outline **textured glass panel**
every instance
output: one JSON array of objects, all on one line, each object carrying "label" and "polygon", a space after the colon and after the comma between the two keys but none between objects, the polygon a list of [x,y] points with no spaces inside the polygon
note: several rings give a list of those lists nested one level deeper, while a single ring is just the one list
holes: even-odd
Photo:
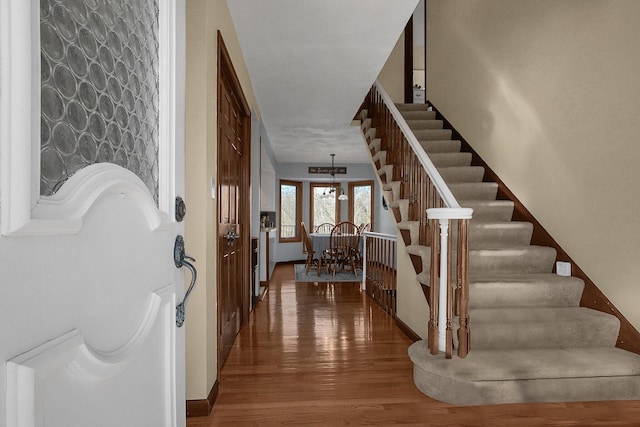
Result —
[{"label": "textured glass panel", "polygon": [[52,195],[66,179],[85,166],[99,162],[111,162],[128,169],[140,177],[157,202],[158,196],[158,101],[159,97],[158,74],[158,0],[40,0],[41,63],[41,195]]}]

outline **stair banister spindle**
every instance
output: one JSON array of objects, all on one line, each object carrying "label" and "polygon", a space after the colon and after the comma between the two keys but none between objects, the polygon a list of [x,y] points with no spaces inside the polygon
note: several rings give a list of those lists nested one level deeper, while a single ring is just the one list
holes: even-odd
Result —
[{"label": "stair banister spindle", "polygon": [[458,337],[459,341],[458,354],[459,358],[465,358],[470,350],[469,306],[469,291],[468,268],[468,229],[469,219],[460,219],[458,222],[458,246],[457,253],[459,254],[457,266],[457,281],[456,292],[457,290],[456,300],[458,307],[458,313],[460,326],[458,330]]},{"label": "stair banister spindle", "polygon": [[[440,232],[439,244],[440,248],[440,257],[438,289],[438,301],[437,303],[432,300],[432,305],[436,304],[439,306],[438,315],[438,349],[441,351],[446,351],[447,305],[447,293],[450,292],[449,279],[447,258],[448,246],[448,230],[449,220],[454,219],[471,219],[473,210],[470,208],[432,208],[427,210],[427,215],[430,220],[438,220],[439,224]],[[436,248],[432,247],[432,253]],[[432,270],[434,265],[432,262]]]},{"label": "stair banister spindle", "polygon": [[439,237],[437,231],[437,220],[430,220],[430,226],[431,234],[430,238],[431,242],[431,260],[429,296],[430,306],[429,314],[430,314],[428,329],[428,345],[431,354],[436,355],[439,347],[438,326],[438,302],[439,298],[438,273],[438,261],[439,257],[438,248]]},{"label": "stair banister spindle", "polygon": [[[387,172],[381,176],[382,183],[392,185],[399,180],[400,186],[400,198],[409,201],[408,210],[395,213],[398,219],[403,218],[408,221],[418,223],[418,243],[423,243],[422,235],[431,247],[429,301],[430,305],[428,345],[432,355],[444,350],[447,357],[451,357],[453,337],[451,329],[451,323],[454,300],[457,312],[462,312],[462,328],[457,331],[459,337],[464,336],[467,350],[457,349],[461,358],[468,350],[469,337],[468,316],[468,243],[459,241],[453,243],[450,237],[452,233],[449,229],[452,220],[467,220],[471,218],[473,210],[469,208],[462,208],[458,202],[402,115],[380,83],[376,82],[373,89],[376,102],[375,108],[379,113],[380,128],[376,135],[381,141],[380,148],[374,148],[376,152],[381,150],[386,152],[386,164],[391,166],[391,175]],[[454,270],[458,276],[455,292],[450,285]],[[451,252],[455,248],[458,252],[457,265],[453,266]],[[468,221],[461,221],[466,229]],[[458,234],[466,236],[466,232]]]}]

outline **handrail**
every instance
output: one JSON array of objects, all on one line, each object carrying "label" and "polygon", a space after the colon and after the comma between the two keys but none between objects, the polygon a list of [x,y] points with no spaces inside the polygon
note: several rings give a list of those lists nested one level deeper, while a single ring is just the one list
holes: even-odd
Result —
[{"label": "handrail", "polygon": [[[459,317],[458,342],[458,356],[465,358],[470,349],[469,306],[469,260],[468,227],[473,212],[472,208],[462,208],[398,109],[380,83],[376,81],[365,101],[371,122],[365,125],[366,132],[364,137],[375,155],[372,159],[380,169],[381,177],[394,197],[409,203],[397,206],[396,219],[406,221],[405,227],[417,222],[417,234],[411,231],[411,237],[402,236],[408,240],[407,245],[429,246],[431,255],[429,259],[423,259],[423,263],[430,269],[428,343],[431,355],[443,351],[447,359],[452,357],[453,338],[452,321],[454,312]],[[457,222],[458,235],[456,243],[452,244],[453,233],[449,232],[453,221]],[[455,273],[456,279],[455,292],[451,286],[451,278]],[[453,270],[453,248],[457,253],[455,270]]]},{"label": "handrail", "polygon": [[429,174],[436,189],[448,208],[461,208],[451,191],[446,184],[437,169],[420,144],[403,117],[391,99],[378,80],[375,81],[375,86],[391,114],[424,168]]}]

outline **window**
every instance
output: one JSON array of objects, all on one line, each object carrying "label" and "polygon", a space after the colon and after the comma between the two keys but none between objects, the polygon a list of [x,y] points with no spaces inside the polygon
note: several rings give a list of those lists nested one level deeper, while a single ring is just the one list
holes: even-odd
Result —
[{"label": "window", "polygon": [[339,221],[340,215],[339,204],[337,200],[338,191],[330,192],[331,188],[327,183],[310,183],[310,230],[314,230],[316,226],[325,223],[330,223],[335,224]]},{"label": "window", "polygon": [[301,242],[300,226],[302,214],[302,182],[280,180],[280,209],[279,242]]},{"label": "window", "polygon": [[373,214],[373,181],[361,181],[359,182],[350,182],[348,186],[349,200],[349,221],[357,225],[370,223],[373,226],[374,219]]}]

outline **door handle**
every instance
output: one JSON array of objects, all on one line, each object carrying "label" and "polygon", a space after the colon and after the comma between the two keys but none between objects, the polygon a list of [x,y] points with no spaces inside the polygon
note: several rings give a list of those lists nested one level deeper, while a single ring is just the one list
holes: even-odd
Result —
[{"label": "door handle", "polygon": [[195,267],[191,262],[196,262],[195,258],[192,257],[185,253],[184,237],[179,234],[176,238],[174,245],[174,263],[177,268],[186,267],[190,270],[192,277],[191,282],[181,302],[176,307],[176,326],[181,327],[183,326],[186,314],[186,304],[190,295],[196,284],[197,278],[197,271]]},{"label": "door handle", "polygon": [[240,238],[240,235],[236,233],[234,229],[230,227],[229,227],[224,237],[226,238],[227,242],[227,246],[231,246],[234,242],[236,240]]}]

